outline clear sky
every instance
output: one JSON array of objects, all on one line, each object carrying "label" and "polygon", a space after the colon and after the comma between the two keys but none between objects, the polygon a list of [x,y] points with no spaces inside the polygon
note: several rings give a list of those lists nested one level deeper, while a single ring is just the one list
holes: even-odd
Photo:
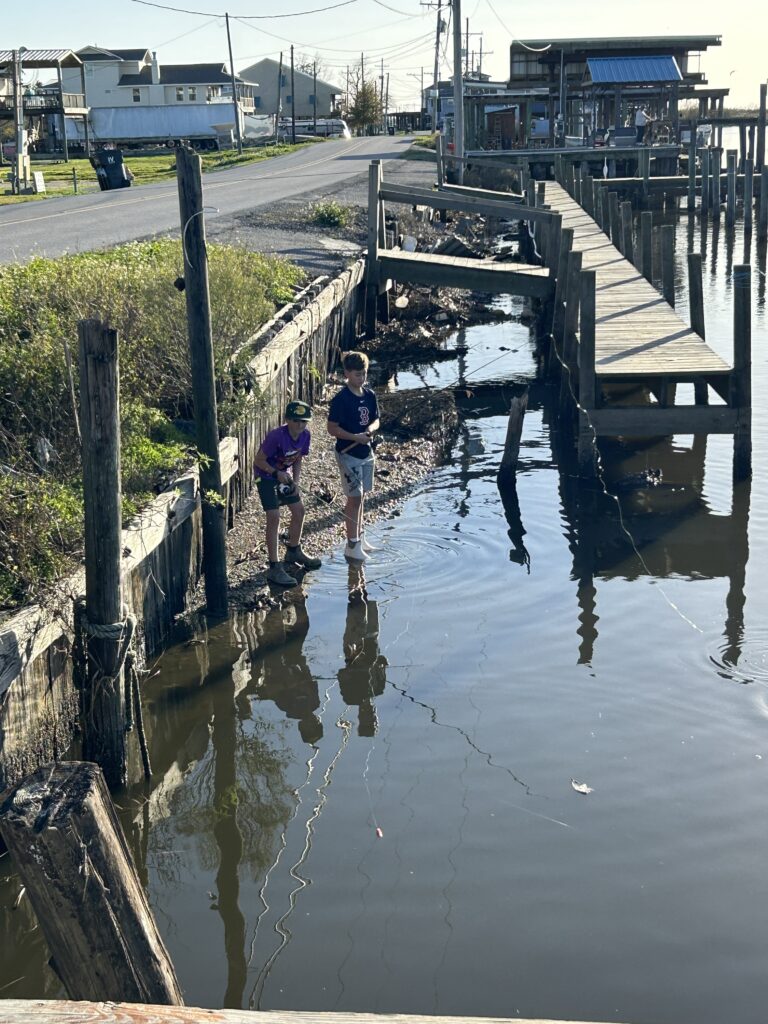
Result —
[{"label": "clear sky", "polygon": [[[714,0],[646,0],[642,4],[625,0],[594,0],[585,6],[572,0],[462,0],[462,21],[468,17],[470,33],[483,33],[483,69],[499,79],[507,77],[510,40],[553,37],[712,34],[722,36],[723,46],[704,53],[700,63],[711,85],[729,85],[731,104],[757,106],[759,83],[768,79],[768,5],[764,0],[736,0],[715,4]],[[95,43],[108,48],[145,48],[156,51],[161,64],[229,61],[223,12],[229,8],[230,18],[277,15],[320,8],[342,0],[157,0],[204,14],[177,13],[126,0],[0,0],[0,48],[73,48]],[[297,51],[322,58],[329,78],[344,88],[347,64],[358,62],[364,50],[367,66],[380,68],[383,56],[385,73],[390,72],[390,105],[417,108],[422,66],[426,85],[431,80],[434,58],[436,11],[415,0],[356,0],[333,10],[301,16],[231,22],[235,69],[240,70],[264,56],[276,57],[294,41]],[[450,72],[452,49],[450,38],[445,34],[442,44],[441,76]],[[480,50],[480,35],[470,35],[470,50]]]}]

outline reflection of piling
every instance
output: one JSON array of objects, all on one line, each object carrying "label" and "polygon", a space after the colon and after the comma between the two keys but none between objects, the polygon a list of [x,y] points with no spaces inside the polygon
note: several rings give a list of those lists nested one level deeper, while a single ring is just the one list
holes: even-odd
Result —
[{"label": "reflection of piling", "polygon": [[738,412],[737,425],[734,434],[734,478],[738,480],[748,477],[751,471],[751,269],[749,265],[736,265],[733,272],[734,308],[734,370],[731,380],[731,404]]}]

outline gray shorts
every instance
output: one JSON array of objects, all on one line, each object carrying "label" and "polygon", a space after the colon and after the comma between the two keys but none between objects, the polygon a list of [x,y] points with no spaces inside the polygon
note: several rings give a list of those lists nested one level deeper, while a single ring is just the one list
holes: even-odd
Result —
[{"label": "gray shorts", "polygon": [[366,458],[361,459],[345,453],[336,452],[336,457],[341,475],[342,488],[346,497],[361,497],[373,489],[374,479],[374,468],[375,460],[372,454]]}]

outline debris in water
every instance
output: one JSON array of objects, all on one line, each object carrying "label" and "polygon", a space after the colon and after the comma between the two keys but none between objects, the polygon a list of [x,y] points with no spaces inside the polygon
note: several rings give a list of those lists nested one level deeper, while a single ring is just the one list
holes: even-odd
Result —
[{"label": "debris in water", "polygon": [[375,831],[378,838],[383,838],[383,830],[379,827],[377,826]]},{"label": "debris in water", "polygon": [[572,778],[571,783],[572,788],[578,793],[586,795],[593,792],[593,788],[585,783],[576,782],[576,780]]}]

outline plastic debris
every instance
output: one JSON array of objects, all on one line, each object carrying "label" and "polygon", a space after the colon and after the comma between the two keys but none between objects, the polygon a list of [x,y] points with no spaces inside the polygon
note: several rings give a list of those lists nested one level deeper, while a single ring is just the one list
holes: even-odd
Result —
[{"label": "plastic debris", "polygon": [[376,834],[379,839],[383,838],[383,831],[380,827],[376,827]]},{"label": "plastic debris", "polygon": [[593,788],[589,786],[585,783],[580,783],[573,779],[571,779],[571,785],[574,791],[581,794],[586,795],[593,792]]}]

